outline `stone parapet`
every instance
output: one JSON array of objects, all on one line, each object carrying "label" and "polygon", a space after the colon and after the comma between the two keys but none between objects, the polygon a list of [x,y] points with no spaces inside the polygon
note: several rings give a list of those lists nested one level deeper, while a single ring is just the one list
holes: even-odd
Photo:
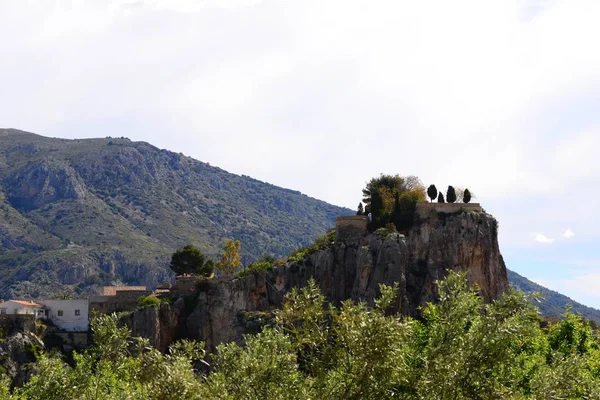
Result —
[{"label": "stone parapet", "polygon": [[440,213],[448,213],[448,214],[460,212],[483,212],[483,209],[479,203],[435,203],[421,202],[416,204],[416,212],[419,217],[424,218],[426,217],[433,211]]},{"label": "stone parapet", "polygon": [[354,216],[345,216],[336,218],[336,241],[347,242],[360,241],[367,233],[368,220],[367,216],[358,215]]}]

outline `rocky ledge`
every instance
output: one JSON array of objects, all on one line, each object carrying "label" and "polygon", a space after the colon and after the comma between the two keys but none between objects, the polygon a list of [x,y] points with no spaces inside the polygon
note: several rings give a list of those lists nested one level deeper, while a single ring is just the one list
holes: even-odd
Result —
[{"label": "rocky ledge", "polygon": [[497,234],[497,221],[490,215],[483,212],[466,212],[451,214],[433,212],[425,218],[420,219],[405,235],[381,230],[354,242],[337,242],[312,254],[303,260],[289,263],[264,274],[255,274],[241,278],[210,280],[199,286],[195,294],[170,306],[163,305],[155,310],[139,310],[124,318],[124,322],[134,328],[134,334],[149,337],[154,345],[163,350],[175,337],[186,337],[206,341],[208,351],[213,351],[218,344],[233,341],[240,341],[243,333],[254,330],[257,318],[247,318],[248,314],[274,310],[281,305],[284,295],[293,288],[305,286],[312,277],[330,301],[337,304],[347,299],[372,303],[379,293],[379,284],[399,284],[399,294],[395,309],[403,314],[417,316],[419,307],[436,298],[435,281],[444,277],[448,270],[467,271],[470,282],[477,285],[483,297],[489,302],[509,288],[506,268],[498,247]]}]

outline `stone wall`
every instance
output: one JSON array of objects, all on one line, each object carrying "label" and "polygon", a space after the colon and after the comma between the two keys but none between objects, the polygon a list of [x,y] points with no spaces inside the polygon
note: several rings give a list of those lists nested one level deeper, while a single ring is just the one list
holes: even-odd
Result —
[{"label": "stone wall", "polygon": [[92,317],[95,312],[105,314],[109,314],[115,312],[130,311],[135,310],[138,306],[138,301],[140,297],[147,296],[153,293],[149,290],[118,290],[114,296],[90,296],[90,314]]},{"label": "stone wall", "polygon": [[368,218],[365,216],[345,216],[336,218],[336,240],[344,242],[360,241],[367,233]]},{"label": "stone wall", "polygon": [[113,296],[117,295],[117,292],[126,291],[146,291],[148,287],[144,286],[104,286],[102,290],[102,295],[105,296]]},{"label": "stone wall", "polygon": [[196,287],[200,278],[199,276],[177,276],[175,285],[170,288],[170,294],[175,298],[184,296],[188,295],[192,293],[196,290]]},{"label": "stone wall", "polygon": [[483,212],[483,209],[479,203],[434,203],[422,202],[416,204],[416,212],[419,217],[424,218],[428,217],[431,212],[434,211],[438,213],[446,213],[450,214],[458,212],[466,212],[470,211],[475,212]]},{"label": "stone wall", "polygon": [[0,315],[0,329],[2,330],[2,334],[9,335],[15,332],[35,332],[36,328],[35,322],[36,318],[35,315],[29,314],[12,314],[8,315]]}]

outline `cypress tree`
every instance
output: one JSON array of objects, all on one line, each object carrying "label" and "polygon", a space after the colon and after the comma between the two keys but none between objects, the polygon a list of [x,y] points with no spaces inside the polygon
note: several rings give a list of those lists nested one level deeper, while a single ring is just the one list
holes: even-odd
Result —
[{"label": "cypress tree", "polygon": [[427,193],[430,199],[430,203],[431,202],[437,197],[438,192],[436,186],[432,184],[432,185],[429,186],[427,190]]},{"label": "cypress tree", "polygon": [[454,203],[457,199],[456,193],[454,187],[452,186],[448,186],[447,194],[446,197],[446,201],[449,203]]},{"label": "cypress tree", "polygon": [[358,208],[357,210],[357,214],[355,215],[363,215],[364,213],[363,205],[362,202],[359,202]]},{"label": "cypress tree", "polygon": [[440,203],[445,203],[443,194],[440,192],[439,191],[438,200],[437,202]]},{"label": "cypress tree", "polygon": [[471,194],[469,190],[467,189],[465,189],[463,196],[463,202],[465,203],[469,203],[471,199]]}]

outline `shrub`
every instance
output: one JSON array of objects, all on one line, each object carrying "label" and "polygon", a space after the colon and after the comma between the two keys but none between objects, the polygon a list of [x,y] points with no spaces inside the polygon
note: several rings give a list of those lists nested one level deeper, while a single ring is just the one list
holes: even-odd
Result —
[{"label": "shrub", "polygon": [[154,295],[152,294],[147,296],[143,296],[138,299],[138,306],[143,308],[146,307],[152,307],[160,305],[161,303],[160,299],[159,299]]},{"label": "shrub", "polygon": [[238,276],[243,277],[253,274],[264,274],[269,271],[273,270],[275,259],[270,256],[266,256],[259,260],[250,264],[243,270],[238,273]]},{"label": "shrub", "polygon": [[287,262],[300,261],[306,258],[310,255],[334,243],[336,238],[335,235],[335,229],[331,229],[324,235],[317,238],[314,243],[310,246],[304,246],[294,251],[287,259]]}]

